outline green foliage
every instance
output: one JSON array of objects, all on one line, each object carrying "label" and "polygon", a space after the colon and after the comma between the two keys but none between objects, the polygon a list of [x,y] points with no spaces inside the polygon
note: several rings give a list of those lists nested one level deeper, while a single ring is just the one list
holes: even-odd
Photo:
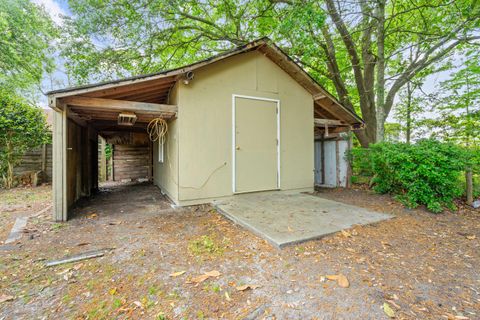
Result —
[{"label": "green foliage", "polygon": [[39,84],[45,71],[51,71],[53,68],[53,63],[50,52],[50,43],[58,33],[47,13],[42,9],[28,0],[2,0],[0,3],[0,85],[3,89],[7,88],[11,91],[16,91],[19,89],[27,89],[34,85]]},{"label": "green foliage", "polygon": [[191,253],[195,255],[212,254],[220,254],[223,252],[223,248],[211,237],[207,235],[203,235],[200,239],[194,240],[190,242],[188,248]]},{"label": "green foliage", "polygon": [[27,103],[20,98],[4,91],[0,91],[0,175],[2,176],[5,187],[9,188],[12,187],[13,177],[13,167],[18,163],[22,156],[28,149],[36,147],[48,141],[49,137],[49,133],[45,115],[40,108],[35,107]]},{"label": "green foliage", "polygon": [[384,142],[372,145],[368,151],[353,150],[352,154],[357,163],[353,168],[361,168],[360,172],[374,176],[372,180],[375,192],[393,194],[402,202],[409,207],[415,207],[423,203],[432,212],[441,212],[445,207],[454,208],[453,200],[463,194],[463,188],[459,182],[467,165],[479,166],[471,152],[458,146],[448,143],[444,143],[434,140],[421,140],[415,144],[393,143]]},{"label": "green foliage", "polygon": [[431,97],[432,105],[432,111],[436,111],[438,117],[424,120],[422,124],[428,131],[432,137],[471,147],[480,148],[480,52],[477,45],[466,49],[465,55],[460,61],[455,71],[450,74],[450,78],[440,83],[440,95],[435,95]]}]

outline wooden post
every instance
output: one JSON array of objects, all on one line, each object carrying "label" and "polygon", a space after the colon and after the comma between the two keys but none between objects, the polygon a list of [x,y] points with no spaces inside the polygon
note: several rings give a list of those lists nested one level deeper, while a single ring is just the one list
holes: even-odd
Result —
[{"label": "wooden post", "polygon": [[472,168],[470,167],[466,169],[465,178],[466,176],[466,192],[467,204],[471,206],[473,206],[473,175]]},{"label": "wooden post", "polygon": [[352,181],[353,169],[352,165],[353,157],[351,156],[352,146],[352,137],[350,129],[348,132],[349,132],[347,144],[348,161],[347,162],[347,175],[346,188],[351,188],[352,186]]},{"label": "wooden post", "polygon": [[66,128],[66,110],[62,110],[56,104],[55,98],[51,103],[51,107],[54,109],[53,136],[52,156],[53,156],[52,184],[53,206],[53,219],[56,221],[66,221],[67,217],[66,176]]},{"label": "wooden post", "polygon": [[106,154],[105,150],[106,142],[104,138],[100,136],[99,137],[99,149],[100,147],[99,154],[99,181],[102,182],[106,181],[106,173],[107,175],[106,166]]}]

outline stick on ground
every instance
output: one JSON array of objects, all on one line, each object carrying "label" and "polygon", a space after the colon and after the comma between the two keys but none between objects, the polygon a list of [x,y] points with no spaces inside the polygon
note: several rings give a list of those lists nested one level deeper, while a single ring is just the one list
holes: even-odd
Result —
[{"label": "stick on ground", "polygon": [[79,261],[104,256],[106,252],[107,252],[113,249],[99,249],[101,250],[97,250],[86,252],[79,254],[63,258],[63,259],[49,261],[45,263],[45,267],[49,267]]}]

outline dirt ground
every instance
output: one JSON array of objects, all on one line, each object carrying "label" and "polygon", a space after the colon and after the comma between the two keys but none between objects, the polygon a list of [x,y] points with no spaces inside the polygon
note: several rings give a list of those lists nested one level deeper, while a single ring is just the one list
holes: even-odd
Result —
[{"label": "dirt ground", "polygon": [[[317,240],[279,250],[245,230],[233,224],[207,205],[174,210],[155,186],[139,185],[106,189],[77,208],[75,218],[66,223],[53,223],[47,214],[29,220],[27,231],[15,245],[0,245],[0,319],[285,319],[388,319],[388,314],[398,319],[480,319],[480,212],[462,208],[457,212],[434,215],[421,209],[407,210],[387,196],[376,195],[364,190],[321,190],[315,195],[395,215],[394,219],[367,226],[360,226]],[[48,204],[48,187],[0,192],[0,240],[4,240],[16,216],[35,213]],[[105,247],[111,250],[103,257],[52,267],[45,267],[46,261]],[[326,276],[343,274],[349,281],[348,287],[341,281],[329,280]]]}]

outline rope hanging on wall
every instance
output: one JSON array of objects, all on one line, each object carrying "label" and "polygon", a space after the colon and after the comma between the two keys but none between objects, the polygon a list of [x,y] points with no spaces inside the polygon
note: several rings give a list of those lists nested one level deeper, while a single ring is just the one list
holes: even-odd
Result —
[{"label": "rope hanging on wall", "polygon": [[147,132],[151,141],[155,142],[155,141],[159,140],[162,145],[163,145],[168,128],[167,122],[164,119],[160,118],[156,118],[151,121],[150,122],[147,127]]}]

